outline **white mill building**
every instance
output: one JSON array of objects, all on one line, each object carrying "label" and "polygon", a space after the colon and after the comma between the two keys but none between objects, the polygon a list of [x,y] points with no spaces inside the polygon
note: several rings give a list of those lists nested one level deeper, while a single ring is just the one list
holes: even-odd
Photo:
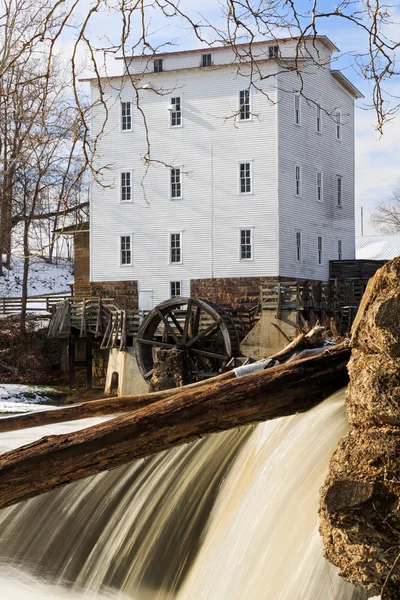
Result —
[{"label": "white mill building", "polygon": [[[329,259],[355,258],[354,175],[354,100],[362,96],[343,74],[331,68],[331,55],[338,50],[326,36],[318,36],[304,41],[294,69],[298,39],[253,43],[252,54],[257,59],[251,68],[248,46],[202,49],[128,58],[124,76],[101,80],[108,116],[104,126],[105,107],[99,102],[92,111],[92,137],[96,137],[104,125],[95,156],[95,167],[105,167],[102,184],[92,183],[90,227],[91,289],[108,294],[122,289],[139,299],[139,308],[148,309],[170,296],[191,294],[206,296],[211,283],[234,295],[233,289],[253,289],[267,278],[327,280]],[[93,102],[99,97],[98,80],[91,80]],[[143,159],[148,151],[147,131],[152,161],[147,166]],[[132,79],[139,90],[137,98]]]}]

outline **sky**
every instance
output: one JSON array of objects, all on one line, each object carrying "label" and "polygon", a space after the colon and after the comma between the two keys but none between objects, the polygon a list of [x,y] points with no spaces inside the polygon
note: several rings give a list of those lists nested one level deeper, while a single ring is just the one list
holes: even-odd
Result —
[{"label": "sky", "polygon": [[[356,102],[356,235],[361,233],[361,206],[364,214],[364,235],[379,233],[370,222],[370,215],[377,201],[391,198],[392,191],[400,179],[400,114],[387,124],[381,136],[376,129],[376,115],[371,106],[372,87],[361,75],[355,63],[354,53],[366,51],[368,39],[362,29],[342,18],[331,17],[319,20],[318,33],[327,35],[341,51],[335,57],[334,68],[342,70],[346,76],[366,97]],[[167,19],[159,8],[155,10],[149,9],[151,40],[154,45],[173,41],[173,46],[168,50],[187,49],[201,46],[191,28],[176,19]],[[104,10],[92,20],[89,29],[90,38],[101,46],[109,39],[118,40],[121,30],[121,17],[112,10]],[[217,27],[223,25],[220,3],[216,0],[180,0],[180,9],[196,22],[207,20]],[[385,35],[400,40],[400,0],[395,0],[394,5],[390,9],[392,16],[391,23],[385,27]],[[385,85],[386,92],[391,95],[393,105],[400,96],[400,76],[393,76]],[[309,20],[308,12],[312,5],[312,0],[295,0],[296,7],[304,16],[304,20]],[[120,74],[122,70],[122,62],[111,59],[108,63],[108,74]],[[336,4],[328,0],[318,0],[319,12],[330,12]],[[91,0],[81,0],[82,15],[86,8],[93,5]],[[64,37],[64,44],[72,44],[74,33],[71,29],[68,39]],[[258,0],[249,0],[251,4],[258,5]],[[356,8],[357,0],[351,5]]]}]

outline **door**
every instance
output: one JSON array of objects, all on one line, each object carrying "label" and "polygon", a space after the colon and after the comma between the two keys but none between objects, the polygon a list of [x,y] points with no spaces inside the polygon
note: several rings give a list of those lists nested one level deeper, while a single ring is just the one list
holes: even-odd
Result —
[{"label": "door", "polygon": [[139,310],[151,310],[153,307],[153,290],[145,290],[141,291],[140,289],[139,294]]}]

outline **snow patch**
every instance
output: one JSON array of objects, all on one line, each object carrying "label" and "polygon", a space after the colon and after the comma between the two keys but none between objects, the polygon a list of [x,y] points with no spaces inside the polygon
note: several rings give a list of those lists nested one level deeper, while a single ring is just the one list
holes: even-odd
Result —
[{"label": "snow patch", "polygon": [[59,395],[57,391],[50,388],[36,386],[32,386],[20,384],[0,384],[0,413],[22,413],[38,411],[50,408],[49,403],[49,396]]},{"label": "snow patch", "polygon": [[[73,282],[73,267],[72,263],[66,261],[57,265],[46,262],[43,258],[33,256],[30,260],[28,287],[28,296],[33,296],[61,292],[69,293],[70,291],[67,284]],[[11,267],[9,271],[4,267],[4,276],[0,278],[0,297],[20,297],[22,292],[23,268],[23,264],[24,258],[13,256],[11,260]]]}]

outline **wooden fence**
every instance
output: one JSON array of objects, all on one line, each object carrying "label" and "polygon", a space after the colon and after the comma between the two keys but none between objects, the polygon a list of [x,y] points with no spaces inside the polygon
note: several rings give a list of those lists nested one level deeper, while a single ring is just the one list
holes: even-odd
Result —
[{"label": "wooden fence", "polygon": [[[58,303],[71,297],[71,294],[61,293],[50,294],[33,296],[28,296],[26,308],[28,313],[38,313],[39,316],[43,318],[50,318],[51,316],[53,307]],[[20,313],[22,309],[22,297],[10,297],[8,298],[0,298],[0,314],[7,315]]]}]

